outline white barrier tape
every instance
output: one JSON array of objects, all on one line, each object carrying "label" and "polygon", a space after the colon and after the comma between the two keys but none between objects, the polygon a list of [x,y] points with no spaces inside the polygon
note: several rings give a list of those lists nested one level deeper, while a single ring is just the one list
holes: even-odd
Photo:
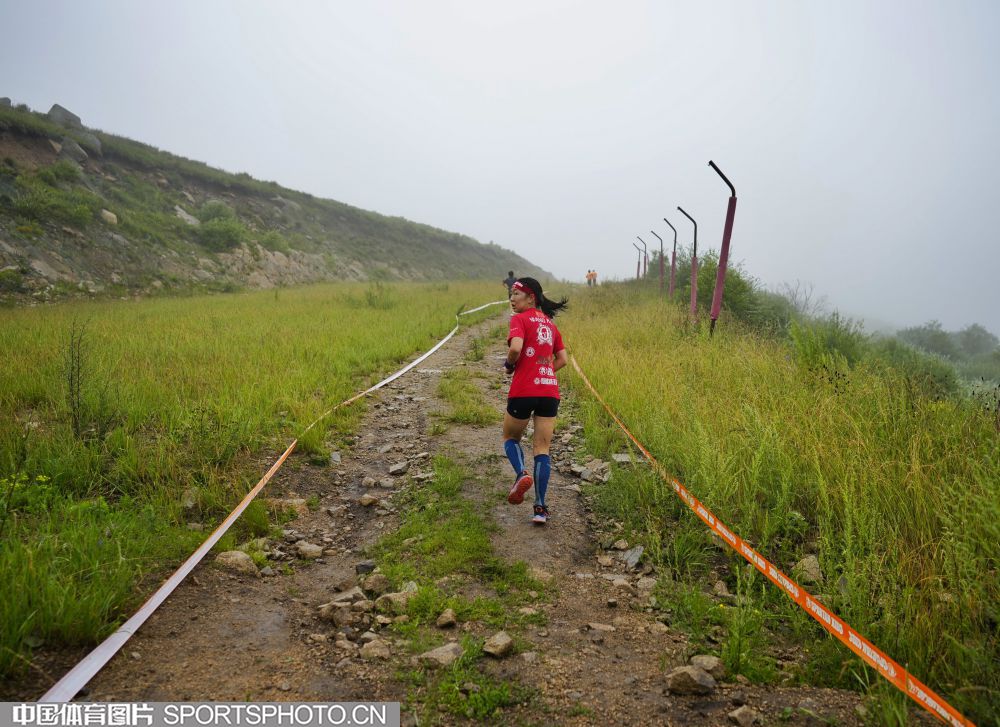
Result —
[{"label": "white barrier tape", "polygon": [[[40,698],[38,702],[69,702],[120,649],[195,567],[225,533],[278,470],[299,443],[296,437],[253,488],[247,494],[240,503],[208,537],[202,544],[160,587],[133,616],[94,649]],[[362,392],[342,402],[321,415],[304,430],[303,434],[332,412],[355,401],[395,380],[416,366],[442,347],[459,330],[457,326],[432,348],[398,371]],[[477,312],[493,305],[504,304],[507,300],[487,303],[471,310],[458,313],[455,318]]]}]

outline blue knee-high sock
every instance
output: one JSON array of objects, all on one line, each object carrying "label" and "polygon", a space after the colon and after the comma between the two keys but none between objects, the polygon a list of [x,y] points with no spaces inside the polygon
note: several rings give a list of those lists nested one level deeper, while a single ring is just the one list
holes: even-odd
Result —
[{"label": "blue knee-high sock", "polygon": [[545,506],[545,495],[550,474],[550,456],[547,454],[540,454],[534,456],[535,503],[537,505]]},{"label": "blue knee-high sock", "polygon": [[520,476],[525,470],[525,463],[523,451],[519,442],[513,439],[507,439],[504,443],[504,448],[506,455],[512,466],[516,476]]}]

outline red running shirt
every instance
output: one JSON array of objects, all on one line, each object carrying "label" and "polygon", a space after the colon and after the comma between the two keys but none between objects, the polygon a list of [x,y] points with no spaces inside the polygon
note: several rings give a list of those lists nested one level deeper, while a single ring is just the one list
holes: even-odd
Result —
[{"label": "red running shirt", "polygon": [[513,338],[518,337],[524,339],[521,353],[516,363],[508,397],[546,397],[559,398],[559,388],[555,373],[552,367],[555,353],[565,349],[560,333],[551,320],[536,308],[514,315],[510,320],[508,346]]}]

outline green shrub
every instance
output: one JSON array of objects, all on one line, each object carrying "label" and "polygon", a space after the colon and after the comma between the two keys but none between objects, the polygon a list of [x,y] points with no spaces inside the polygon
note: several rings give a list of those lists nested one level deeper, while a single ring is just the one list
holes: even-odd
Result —
[{"label": "green shrub", "polygon": [[20,271],[8,269],[6,270],[0,270],[0,292],[19,292],[23,290],[23,276]]},{"label": "green shrub", "polygon": [[18,216],[43,222],[52,222],[84,227],[91,222],[101,206],[101,199],[86,190],[79,189],[65,190],[51,187],[36,179],[22,176],[17,179],[19,191],[14,203],[14,212]]},{"label": "green shrub", "polygon": [[75,163],[68,160],[61,160],[39,170],[36,174],[37,178],[50,186],[54,187],[58,186],[60,182],[73,182],[78,180],[81,175],[81,168]]},{"label": "green shrub", "polygon": [[259,238],[259,244],[266,249],[272,251],[276,251],[286,253],[290,252],[291,248],[286,238],[279,233],[273,230],[267,232]]},{"label": "green shrub", "polygon": [[223,251],[238,247],[247,237],[247,229],[235,219],[217,218],[204,223],[197,228],[198,241],[209,250],[218,251]]},{"label": "green shrub", "polygon": [[954,367],[944,359],[921,352],[895,339],[885,339],[872,344],[870,355],[874,361],[886,363],[894,368],[923,394],[937,399],[955,397],[959,391],[959,381]]},{"label": "green shrub", "polygon": [[226,203],[219,200],[209,200],[202,205],[197,215],[200,221],[204,223],[214,220],[236,220],[237,217],[235,211]]},{"label": "green shrub", "polygon": [[859,361],[867,350],[867,340],[859,323],[843,317],[835,311],[831,316],[803,321],[792,321],[789,332],[799,362],[808,367],[819,366],[829,367],[831,359],[842,358],[846,364],[852,365]]}]

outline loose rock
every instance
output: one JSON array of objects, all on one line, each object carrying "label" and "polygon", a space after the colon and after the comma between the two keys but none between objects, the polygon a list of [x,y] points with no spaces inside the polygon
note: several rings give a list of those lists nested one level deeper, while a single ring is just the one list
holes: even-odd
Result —
[{"label": "loose rock", "polygon": [[390,584],[388,579],[383,573],[373,573],[364,581],[363,588],[365,592],[375,595],[381,595],[385,593],[389,590]]},{"label": "loose rock", "polygon": [[500,631],[487,639],[483,646],[483,652],[497,658],[502,658],[508,655],[513,649],[514,643],[510,636],[504,631]]},{"label": "loose rock", "polygon": [[674,694],[699,694],[703,695],[711,693],[716,687],[715,679],[702,669],[694,666],[682,666],[674,669],[666,675],[667,689]]},{"label": "loose rock", "polygon": [[823,584],[824,578],[818,558],[815,554],[811,554],[799,561],[792,569],[793,574],[804,584]]},{"label": "loose rock", "polygon": [[360,650],[360,656],[364,659],[372,660],[379,659],[389,659],[391,655],[390,649],[388,643],[380,639],[375,638],[362,646]]},{"label": "loose rock", "polygon": [[721,659],[715,656],[709,655],[695,655],[690,660],[690,664],[703,670],[708,673],[716,680],[721,680],[725,675],[725,666]]},{"label": "loose rock", "polygon": [[635,569],[638,565],[644,551],[643,546],[639,545],[621,554],[621,558],[629,569]]},{"label": "loose rock", "polygon": [[748,727],[760,721],[760,717],[758,713],[748,706],[744,705],[729,713],[728,717],[730,721],[742,727]]},{"label": "loose rock", "polygon": [[240,551],[227,551],[219,554],[216,558],[216,563],[229,570],[240,573],[256,576],[260,575],[257,567],[253,560],[247,553]]},{"label": "loose rock", "polygon": [[300,558],[308,560],[313,560],[321,557],[323,553],[323,549],[321,546],[310,543],[307,541],[303,540],[296,543],[296,550]]},{"label": "loose rock", "polygon": [[436,622],[437,627],[442,628],[450,628],[456,626],[457,622],[456,616],[454,610],[450,608],[447,608],[441,613]]},{"label": "loose rock", "polygon": [[459,644],[453,642],[424,653],[416,657],[417,663],[423,666],[433,668],[443,668],[449,666],[462,656],[463,650]]}]

